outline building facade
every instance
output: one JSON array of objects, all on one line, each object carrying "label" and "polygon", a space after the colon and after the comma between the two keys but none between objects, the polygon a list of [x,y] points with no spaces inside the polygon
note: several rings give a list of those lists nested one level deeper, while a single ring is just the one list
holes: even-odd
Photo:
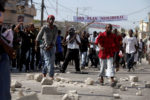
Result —
[{"label": "building facade", "polygon": [[34,4],[29,5],[28,2],[28,0],[9,0],[6,2],[5,9],[5,10],[3,18],[4,19],[3,23],[6,24],[17,24],[19,22],[23,22],[25,25],[33,22],[34,18],[35,15],[36,17],[36,10]]}]

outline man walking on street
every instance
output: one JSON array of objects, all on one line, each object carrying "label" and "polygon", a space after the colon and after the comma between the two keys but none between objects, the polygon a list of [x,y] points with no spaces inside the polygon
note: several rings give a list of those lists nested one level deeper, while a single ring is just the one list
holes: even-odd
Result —
[{"label": "man walking on street", "polygon": [[44,62],[43,73],[44,77],[46,77],[47,71],[48,69],[49,77],[52,79],[54,79],[54,71],[55,55],[55,45],[57,37],[57,32],[58,34],[57,30],[58,31],[56,26],[54,25],[53,25],[55,18],[53,15],[49,15],[47,19],[48,25],[43,26],[37,36],[36,41],[36,49],[39,45],[39,43],[42,38],[43,40],[43,45],[42,47],[44,59],[43,58]]},{"label": "man walking on street", "polygon": [[133,66],[134,64],[134,56],[137,52],[137,47],[138,45],[136,37],[133,36],[133,31],[131,28],[129,31],[129,36],[126,36],[124,40],[123,41],[123,45],[126,53],[126,57],[127,61],[126,59],[127,63],[128,70],[129,72],[132,68],[134,70]]},{"label": "man walking on street", "polygon": [[[114,72],[113,59],[115,46],[116,42],[115,40],[115,36],[116,35],[112,34],[111,30],[112,32],[112,26],[111,24],[107,24],[105,30],[106,28],[106,31],[100,34],[99,35],[96,40],[95,44],[97,44],[98,45],[100,49],[99,53],[100,67],[100,71],[99,75],[100,79],[100,84],[103,84],[104,82],[104,78],[102,78],[106,76],[111,78],[111,85],[113,88],[116,84],[114,80],[115,70]],[[106,69],[106,73],[105,75],[105,71]]]}]

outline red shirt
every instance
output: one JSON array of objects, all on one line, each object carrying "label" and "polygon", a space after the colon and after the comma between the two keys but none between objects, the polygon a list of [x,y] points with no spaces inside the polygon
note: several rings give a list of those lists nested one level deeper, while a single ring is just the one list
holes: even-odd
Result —
[{"label": "red shirt", "polygon": [[114,54],[116,46],[116,38],[115,34],[112,34],[112,33],[108,35],[107,34],[106,32],[102,32],[104,33],[100,33],[95,42],[95,44],[100,44],[104,49],[99,51],[99,56],[98,54],[99,58],[104,59],[106,59],[114,56]]}]

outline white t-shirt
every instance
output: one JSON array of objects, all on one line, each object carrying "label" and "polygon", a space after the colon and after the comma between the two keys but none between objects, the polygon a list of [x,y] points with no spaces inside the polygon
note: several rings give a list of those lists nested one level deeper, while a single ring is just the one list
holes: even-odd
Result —
[{"label": "white t-shirt", "polygon": [[149,53],[150,51],[150,40],[148,40],[147,43],[147,53]]},{"label": "white t-shirt", "polygon": [[123,44],[125,45],[126,43],[126,53],[129,53],[130,54],[135,52],[136,51],[135,44],[137,46],[138,45],[136,37],[132,37],[126,36],[123,40]]},{"label": "white t-shirt", "polygon": [[[67,48],[72,49],[79,49],[79,46],[75,40],[73,43],[68,43]],[[79,40],[77,41],[81,43],[81,41],[79,35],[76,35],[76,39]],[[70,36],[69,34],[66,38],[66,41],[69,41]]]},{"label": "white t-shirt", "polygon": [[[95,43],[96,39],[97,38],[93,36],[91,37],[90,38],[90,42]],[[95,44],[91,44],[90,47],[91,48],[96,48],[96,45]]]},{"label": "white t-shirt", "polygon": [[13,40],[14,34],[12,30],[13,29],[9,29],[7,30],[3,33],[2,34],[6,39],[10,41],[10,43],[8,45],[12,47],[13,47]]}]

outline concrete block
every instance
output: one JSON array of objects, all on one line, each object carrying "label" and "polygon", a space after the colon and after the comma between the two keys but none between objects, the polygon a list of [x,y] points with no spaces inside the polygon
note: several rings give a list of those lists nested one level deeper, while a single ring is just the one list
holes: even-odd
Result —
[{"label": "concrete block", "polygon": [[61,82],[66,83],[72,82],[71,81],[71,80],[67,78],[61,78]]},{"label": "concrete block", "polygon": [[37,82],[41,82],[43,78],[43,75],[41,74],[36,74],[35,73],[34,78]]},{"label": "concrete block", "polygon": [[119,88],[123,85],[118,83],[117,83],[115,87],[117,89],[121,89]]},{"label": "concrete block", "polygon": [[74,82],[73,85],[76,85],[74,86],[78,85],[78,82]]},{"label": "concrete block", "polygon": [[17,81],[13,81],[11,85],[11,87],[20,88],[22,87],[22,84],[21,83]]},{"label": "concrete block", "polygon": [[140,85],[134,82],[131,82],[131,87],[135,88],[139,86]]},{"label": "concrete block", "polygon": [[68,94],[65,94],[62,99],[63,100],[72,100],[70,99]]},{"label": "concrete block", "polygon": [[10,90],[12,91],[16,91],[15,86],[14,84],[13,87],[12,85]]},{"label": "concrete block", "polygon": [[53,84],[53,80],[47,78],[43,78],[42,82],[41,80],[41,85],[52,85]]},{"label": "concrete block", "polygon": [[70,94],[65,94],[62,99],[63,100],[79,100],[79,95],[78,94],[74,94],[68,93]]},{"label": "concrete block", "polygon": [[69,93],[73,94],[77,94],[77,90],[70,90]]},{"label": "concrete block", "polygon": [[28,95],[18,98],[17,100],[39,100],[36,93]]},{"label": "concrete block", "polygon": [[94,80],[90,78],[88,78],[85,80],[85,84],[88,85],[93,85],[94,84]]},{"label": "concrete block", "polygon": [[26,91],[30,91],[32,89],[30,88],[25,88]]},{"label": "concrete block", "polygon": [[125,77],[126,78],[120,78],[120,81],[129,81],[129,78]]},{"label": "concrete block", "polygon": [[120,89],[122,91],[126,91],[126,87],[125,86],[121,86]]},{"label": "concrete block", "polygon": [[142,91],[140,89],[137,93],[136,91],[136,95],[138,96],[142,96]]},{"label": "concrete block", "polygon": [[56,77],[55,80],[55,81],[60,82],[61,80],[61,78],[60,77]]},{"label": "concrete block", "polygon": [[58,74],[60,73],[55,73],[54,75],[55,77],[60,75]]},{"label": "concrete block", "polygon": [[116,99],[120,99],[120,95],[118,94],[113,94],[113,97]]},{"label": "concrete block", "polygon": [[34,75],[32,74],[26,74],[26,79],[29,80],[34,80]]},{"label": "concrete block", "polygon": [[136,76],[129,76],[130,81],[133,82],[138,82],[138,77]]},{"label": "concrete block", "polygon": [[59,94],[57,91],[57,87],[48,85],[43,85],[42,88],[41,93],[45,95],[55,95]]},{"label": "concrete block", "polygon": [[150,82],[146,82],[145,84],[145,88],[150,88]]}]

